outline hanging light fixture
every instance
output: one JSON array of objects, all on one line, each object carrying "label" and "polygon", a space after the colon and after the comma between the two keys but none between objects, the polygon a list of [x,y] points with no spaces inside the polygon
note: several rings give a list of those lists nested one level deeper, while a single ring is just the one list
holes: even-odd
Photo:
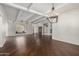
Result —
[{"label": "hanging light fixture", "polygon": [[52,7],[50,12],[48,14],[48,18],[50,22],[55,23],[58,21],[58,15],[55,11],[54,3],[52,3]]}]

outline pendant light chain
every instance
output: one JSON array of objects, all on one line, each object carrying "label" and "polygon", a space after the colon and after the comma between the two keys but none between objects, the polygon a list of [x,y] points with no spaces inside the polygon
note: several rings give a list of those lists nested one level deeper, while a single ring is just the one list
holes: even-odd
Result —
[{"label": "pendant light chain", "polygon": [[55,8],[54,7],[54,3],[52,3],[52,10],[53,12]]}]

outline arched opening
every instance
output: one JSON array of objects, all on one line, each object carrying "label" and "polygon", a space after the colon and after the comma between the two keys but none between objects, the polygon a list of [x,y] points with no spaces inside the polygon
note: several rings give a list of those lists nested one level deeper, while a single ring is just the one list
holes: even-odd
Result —
[{"label": "arched opening", "polygon": [[16,34],[20,34],[25,33],[25,25],[21,23],[16,23]]}]

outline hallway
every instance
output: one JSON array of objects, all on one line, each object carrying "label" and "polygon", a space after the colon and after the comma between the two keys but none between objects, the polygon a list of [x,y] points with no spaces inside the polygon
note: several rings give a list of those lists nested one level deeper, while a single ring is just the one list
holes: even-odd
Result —
[{"label": "hallway", "polygon": [[1,55],[5,55],[18,56],[20,55],[21,56],[68,56],[71,55],[69,56],[77,55],[75,56],[79,55],[79,46],[71,44],[58,41],[57,41],[53,39],[52,41],[51,37],[47,36],[37,37],[39,36],[27,35],[22,35],[24,36],[9,37],[7,37],[7,40],[2,50],[4,51],[0,51],[0,52],[5,53]]}]

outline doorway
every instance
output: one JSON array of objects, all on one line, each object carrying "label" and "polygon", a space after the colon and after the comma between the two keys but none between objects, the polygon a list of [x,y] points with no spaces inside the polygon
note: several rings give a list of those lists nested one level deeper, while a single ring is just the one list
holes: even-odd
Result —
[{"label": "doorway", "polygon": [[38,27],[38,36],[41,37],[42,37],[42,26]]}]

